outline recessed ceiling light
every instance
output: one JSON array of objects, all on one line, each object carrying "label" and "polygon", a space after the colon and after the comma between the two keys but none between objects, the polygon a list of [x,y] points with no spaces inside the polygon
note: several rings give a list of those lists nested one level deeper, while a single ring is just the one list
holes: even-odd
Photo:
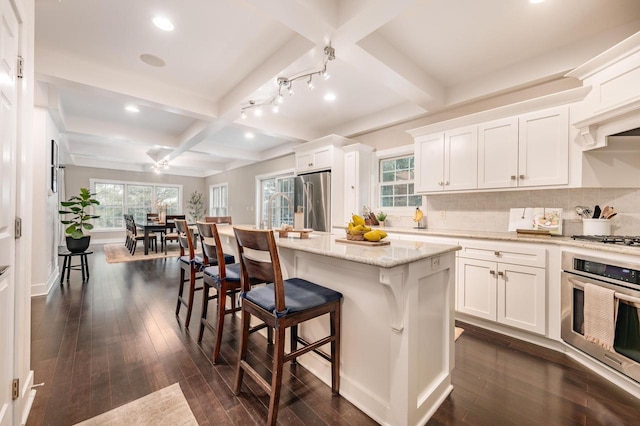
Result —
[{"label": "recessed ceiling light", "polygon": [[140,111],[139,108],[134,105],[129,105],[125,107],[125,109],[126,111],[134,113],[138,113]]},{"label": "recessed ceiling light", "polygon": [[165,66],[165,61],[159,57],[151,54],[140,54],[140,59],[145,63],[151,66],[157,67],[161,67]]},{"label": "recessed ceiling light", "polygon": [[324,100],[331,102],[329,101],[334,101],[336,99],[336,95],[332,93],[327,93],[326,95],[325,93]]},{"label": "recessed ceiling light", "polygon": [[160,16],[157,16],[153,18],[153,22],[156,27],[162,30],[167,31],[173,31],[175,27],[174,26],[174,25],[168,18]]},{"label": "recessed ceiling light", "polygon": [[256,136],[251,132],[246,132],[245,134],[245,138],[250,139],[252,139]]}]

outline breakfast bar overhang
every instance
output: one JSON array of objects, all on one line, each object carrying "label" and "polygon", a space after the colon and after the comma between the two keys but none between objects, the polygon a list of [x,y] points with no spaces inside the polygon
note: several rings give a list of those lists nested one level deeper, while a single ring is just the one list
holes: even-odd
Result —
[{"label": "breakfast bar overhang", "polygon": [[[283,272],[290,277],[300,277],[341,292],[344,297],[342,309],[341,379],[340,394],[381,424],[392,425],[423,425],[451,391],[451,372],[454,366],[454,305],[455,253],[461,247],[410,241],[395,241],[385,246],[367,246],[338,243],[335,235],[325,234],[306,239],[288,237],[277,239]],[[330,363],[312,352],[299,357],[299,363],[328,384],[331,379]],[[299,331],[300,336],[311,341],[327,335],[328,321],[322,317],[304,324]],[[228,238],[227,244],[234,245],[232,228],[219,226],[220,233]]]}]

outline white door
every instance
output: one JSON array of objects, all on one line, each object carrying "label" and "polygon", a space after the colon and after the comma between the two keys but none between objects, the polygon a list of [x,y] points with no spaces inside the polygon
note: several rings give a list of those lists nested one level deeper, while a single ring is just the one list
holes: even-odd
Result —
[{"label": "white door", "polygon": [[458,282],[458,311],[489,320],[496,321],[496,284],[497,266],[496,262],[492,262],[480,260],[463,258],[458,258],[458,269],[459,273]]},{"label": "white door", "polygon": [[509,118],[479,125],[478,132],[478,188],[500,188],[517,187],[518,165],[518,117]]},{"label": "white door", "polygon": [[16,73],[18,50],[18,21],[9,0],[1,0],[0,5],[1,18],[0,23],[0,219],[0,265],[9,267],[0,276],[0,426],[14,425],[11,388],[14,370],[14,337],[15,319],[14,312],[15,270],[15,246],[14,229],[16,206],[16,161],[17,109],[16,105],[17,80]]},{"label": "white door", "polygon": [[416,192],[434,192],[443,190],[444,162],[444,132],[420,137],[415,139],[415,172]]},{"label": "white door", "polygon": [[477,155],[478,151],[477,138],[477,125],[458,129],[445,133],[444,191],[455,190],[477,189]]},{"label": "white door", "polygon": [[348,222],[353,214],[358,214],[360,205],[360,202],[358,198],[358,175],[359,177],[358,168],[358,161],[356,152],[349,152],[345,154],[344,170],[345,180],[344,199],[345,207],[344,216],[345,222]]}]

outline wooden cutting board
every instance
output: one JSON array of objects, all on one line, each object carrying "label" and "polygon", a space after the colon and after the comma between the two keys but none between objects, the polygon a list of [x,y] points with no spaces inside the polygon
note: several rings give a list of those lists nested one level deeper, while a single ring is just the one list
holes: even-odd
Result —
[{"label": "wooden cutting board", "polygon": [[334,241],[341,243],[360,245],[367,246],[381,246],[390,245],[391,242],[388,240],[383,240],[376,242],[365,241],[349,240],[345,238],[338,238]]}]

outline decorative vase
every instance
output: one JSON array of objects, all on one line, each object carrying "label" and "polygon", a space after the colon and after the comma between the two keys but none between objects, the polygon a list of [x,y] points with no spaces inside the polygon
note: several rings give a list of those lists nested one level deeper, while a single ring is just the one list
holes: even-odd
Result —
[{"label": "decorative vase", "polygon": [[87,250],[89,246],[91,237],[92,236],[88,235],[82,237],[78,239],[75,239],[69,236],[66,237],[66,245],[68,250],[73,253],[81,253]]},{"label": "decorative vase", "polygon": [[380,228],[384,228],[385,226],[385,221],[380,221],[379,219],[378,223],[379,221],[379,226]]}]

